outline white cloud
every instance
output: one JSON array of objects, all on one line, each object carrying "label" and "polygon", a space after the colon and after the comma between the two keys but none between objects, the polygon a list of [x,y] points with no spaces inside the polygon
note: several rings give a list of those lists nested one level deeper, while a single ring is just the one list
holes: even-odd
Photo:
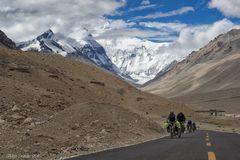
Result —
[{"label": "white cloud", "polygon": [[187,13],[191,11],[194,11],[194,8],[192,7],[182,7],[182,8],[175,10],[167,12],[157,12],[153,14],[151,14],[144,16],[138,16],[134,18],[137,19],[154,19],[158,18],[167,17],[178,15],[183,15],[181,14]]},{"label": "white cloud", "polygon": [[[123,20],[107,20],[106,18],[104,25],[97,25],[93,28],[91,28],[93,29],[88,31],[96,38],[100,37],[98,36],[102,36],[106,35],[106,37],[108,33],[112,31],[114,32],[116,30],[123,30],[133,26],[134,25],[136,24],[133,22],[127,22]],[[77,38],[76,36],[75,38]]]},{"label": "white cloud", "polygon": [[[130,38],[135,37],[155,39],[173,39],[173,37],[168,37],[168,33],[161,31],[145,30],[134,28],[135,23],[122,20],[110,20],[104,17],[104,15],[115,14],[116,10],[126,4],[126,0],[90,0],[86,1],[72,0],[68,2],[65,0],[41,0],[37,1],[31,0],[25,0],[24,3],[20,0],[14,0],[10,1],[6,0],[0,0],[0,28],[11,38],[15,41],[29,40],[37,36],[50,28],[55,32],[60,32],[78,40],[83,38],[87,33],[82,28],[87,28],[92,35],[98,39],[103,38],[110,38],[125,37],[129,36]],[[145,3],[145,6],[149,7],[149,4]]]},{"label": "white cloud", "polygon": [[157,5],[155,4],[150,4],[152,3],[148,0],[143,0],[141,3],[141,5],[137,7],[129,9],[129,12],[138,11],[139,11],[151,8],[157,7]]},{"label": "white cloud", "polygon": [[103,25],[106,23],[106,19],[102,16],[116,13],[116,10],[126,4],[126,0],[85,0],[87,1],[73,0],[69,1],[63,0],[37,0],[39,1],[31,0],[10,0],[0,0],[0,28],[8,34],[12,39],[17,40],[27,40],[36,36],[48,29],[51,28],[58,32],[58,31],[63,33],[67,35],[80,30],[84,27],[88,27],[91,29],[97,26]]},{"label": "white cloud", "polygon": [[209,2],[209,8],[215,8],[222,12],[225,16],[232,17],[236,17],[240,18],[240,0],[211,0],[211,2]]},{"label": "white cloud", "polygon": [[148,0],[143,0],[141,3],[141,5],[148,5],[152,3]]},{"label": "white cloud", "polygon": [[239,28],[239,26],[234,25],[231,21],[227,19],[223,19],[212,24],[204,25],[189,26],[185,28],[181,31],[177,40],[167,46],[161,47],[159,49],[159,53],[167,53],[171,55],[175,55],[178,61],[188,55],[191,51],[196,50],[205,45],[211,40],[213,39],[220,34],[224,33],[234,28]]},{"label": "white cloud", "polygon": [[134,8],[129,9],[129,12],[135,11],[139,11],[142,10],[156,7],[158,5],[152,4],[148,4],[150,5],[144,5]]},{"label": "white cloud", "polygon": [[166,37],[170,36],[169,33],[161,31],[147,30],[142,30],[135,28],[118,28],[114,29],[110,29],[99,35],[94,38],[99,39],[115,39],[121,37],[127,37],[132,38],[139,37],[137,38],[147,39],[151,37]]},{"label": "white cloud", "polygon": [[139,24],[149,28],[159,29],[160,30],[168,32],[179,32],[183,29],[187,27],[187,24],[181,23],[169,23],[153,22],[140,22]]}]

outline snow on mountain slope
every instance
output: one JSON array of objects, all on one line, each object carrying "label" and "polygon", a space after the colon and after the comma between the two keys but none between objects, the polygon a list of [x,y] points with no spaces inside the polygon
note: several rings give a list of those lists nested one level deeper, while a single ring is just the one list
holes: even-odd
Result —
[{"label": "snow on mountain slope", "polygon": [[86,61],[91,62],[102,68],[106,69],[107,70],[128,80],[131,80],[131,77],[128,76],[121,73],[119,69],[112,62],[107,55],[104,48],[95,40],[94,39],[91,34],[88,34],[84,39],[77,41],[71,38],[65,36],[59,33],[54,34],[52,30],[48,30],[36,38],[32,40],[25,42],[21,42],[17,44],[17,47],[24,51],[36,51],[46,53],[50,53],[61,54],[62,56],[75,58],[79,59],[83,59]]},{"label": "snow on mountain slope", "polygon": [[67,53],[71,53],[76,51],[75,48],[80,48],[81,46],[78,42],[74,43],[75,41],[75,40],[68,38],[66,38],[62,35],[58,33],[56,34],[53,33],[52,30],[48,30],[41,35],[39,36],[35,39],[25,42],[21,42],[17,44],[18,47],[24,51],[29,51],[29,50],[41,52],[52,53],[57,53],[62,55],[66,57]]},{"label": "snow on mountain slope", "polygon": [[108,55],[112,61],[121,71],[123,73],[130,76],[134,79],[136,79],[138,84],[142,84],[154,78],[159,72],[173,61],[175,60],[179,60],[179,57],[176,57],[176,55],[170,54],[167,52],[162,53],[159,50],[160,47],[168,46],[168,43],[157,43],[149,41],[136,38],[120,38],[113,40],[98,40],[100,44],[104,47]]},{"label": "snow on mountain slope", "polygon": [[169,43],[157,43],[146,40],[142,40],[137,38],[129,38],[105,39],[99,39],[98,42],[94,39],[90,33],[86,34],[86,37],[78,40],[72,38],[66,37],[58,33],[54,34],[50,29],[36,38],[32,40],[25,42],[18,43],[17,46],[21,49],[25,51],[35,51],[47,53],[53,53],[60,54],[63,56],[75,58],[80,59],[91,62],[115,74],[120,76],[129,81],[139,84],[143,84],[152,79],[163,69],[175,60],[180,60],[180,58],[175,54],[168,53],[166,49],[163,51],[164,48],[168,48]]}]

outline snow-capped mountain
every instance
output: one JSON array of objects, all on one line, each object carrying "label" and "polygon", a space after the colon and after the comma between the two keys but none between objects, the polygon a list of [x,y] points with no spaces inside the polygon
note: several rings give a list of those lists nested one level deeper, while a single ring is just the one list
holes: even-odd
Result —
[{"label": "snow-capped mountain", "polygon": [[177,66],[178,62],[178,61],[175,60],[169,64],[162,69],[154,78],[148,81],[141,86],[142,87],[144,87],[151,83],[153,81],[155,81],[163,76],[173,69],[173,68]]},{"label": "snow-capped mountain", "polygon": [[159,48],[164,48],[164,46],[168,46],[168,43],[157,43],[146,40],[142,40],[137,38],[126,39],[128,38],[121,38],[123,39],[109,40],[98,40],[100,44],[104,47],[109,57],[112,61],[121,71],[123,73],[130,76],[137,81],[138,84],[142,84],[152,79],[163,69],[175,60],[178,60],[178,57],[175,55],[160,51]]},{"label": "snow-capped mountain", "polygon": [[52,30],[48,30],[34,39],[26,42],[17,43],[17,47],[25,51],[37,51],[37,52],[61,54],[62,56],[75,58],[79,59],[83,59],[109,71],[131,82],[139,84],[143,84],[152,79],[163,69],[173,61],[178,60],[175,55],[160,51],[159,48],[163,48],[169,44],[167,43],[157,43],[146,40],[142,40],[137,38],[120,38],[113,40],[103,39],[99,39],[97,42],[90,33],[87,33],[85,37],[81,39],[76,40],[72,38],[65,36],[59,33],[55,33],[54,34]]},{"label": "snow-capped mountain", "polygon": [[84,39],[76,41],[76,40],[65,36],[59,33],[54,34],[52,30],[48,30],[36,38],[32,40],[25,42],[21,42],[17,44],[17,47],[24,51],[36,51],[46,53],[52,53],[61,54],[62,56],[76,58],[91,62],[98,66],[107,70],[126,79],[130,80],[131,78],[121,73],[119,69],[112,62],[107,55],[104,48],[95,40],[94,39],[91,34],[88,34]]}]

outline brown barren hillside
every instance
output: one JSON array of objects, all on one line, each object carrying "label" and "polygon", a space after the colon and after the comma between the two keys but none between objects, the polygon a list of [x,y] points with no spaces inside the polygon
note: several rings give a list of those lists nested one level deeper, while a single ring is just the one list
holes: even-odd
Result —
[{"label": "brown barren hillside", "polygon": [[240,100],[240,29],[233,29],[227,33],[219,36],[198,51],[192,52],[187,58],[180,62],[172,69],[160,77],[156,77],[152,82],[143,88],[143,90],[159,95],[172,98],[181,102],[188,103],[195,107],[196,110],[219,109],[227,111],[229,113],[240,113],[240,106],[239,108]]},{"label": "brown barren hillside", "polygon": [[19,51],[9,49],[1,45],[0,48],[0,147],[0,156],[3,160],[8,156],[13,156],[28,155],[37,157],[39,159],[48,159],[86,153],[108,148],[126,145],[151,139],[163,135],[163,130],[159,124],[166,116],[170,110],[179,111],[185,111],[189,116],[192,112],[183,105],[171,102],[163,98],[140,91],[132,86],[111,74],[83,62],[65,58],[58,55],[43,54]]}]

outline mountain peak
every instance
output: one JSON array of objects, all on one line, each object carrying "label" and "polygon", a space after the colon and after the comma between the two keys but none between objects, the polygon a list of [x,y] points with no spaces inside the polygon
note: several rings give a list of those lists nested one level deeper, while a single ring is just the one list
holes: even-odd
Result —
[{"label": "mountain peak", "polygon": [[50,29],[48,29],[48,30],[44,32],[44,33],[37,37],[37,39],[43,39],[41,38],[47,39],[51,38],[54,34],[54,32]]},{"label": "mountain peak", "polygon": [[93,38],[92,34],[90,33],[88,28],[84,27],[83,29],[87,34],[88,35],[84,38],[86,39],[91,38],[89,39]]},{"label": "mountain peak", "polygon": [[52,30],[50,29],[49,29],[43,33],[50,34],[54,34]]}]

